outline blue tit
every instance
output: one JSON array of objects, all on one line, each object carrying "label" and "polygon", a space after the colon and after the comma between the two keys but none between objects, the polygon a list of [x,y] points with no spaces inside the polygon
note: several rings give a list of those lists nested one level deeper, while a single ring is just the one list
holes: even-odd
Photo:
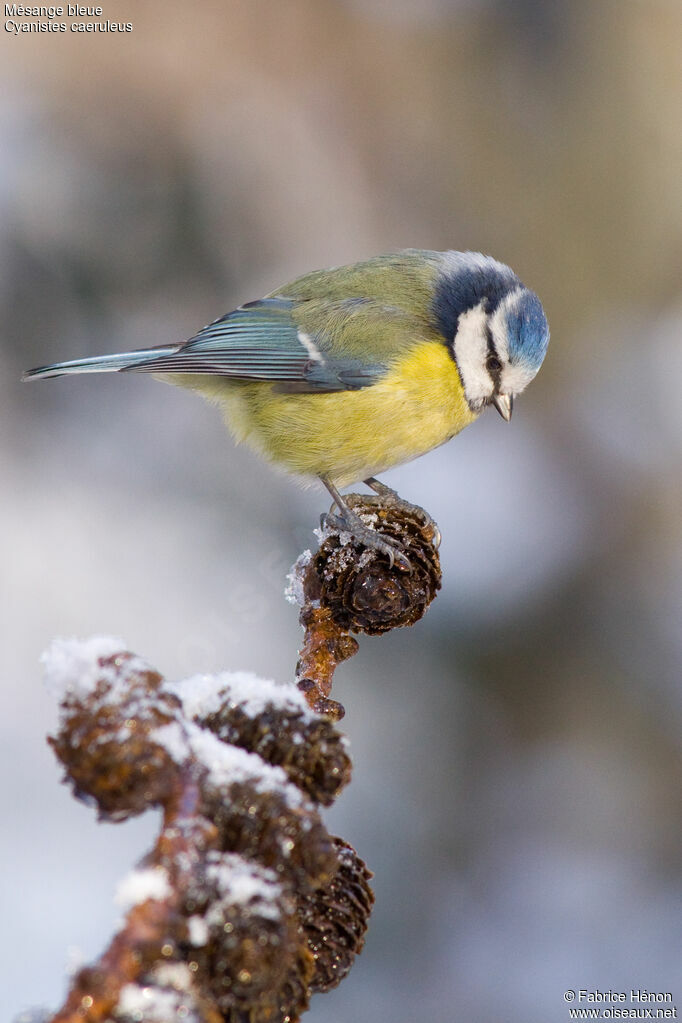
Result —
[{"label": "blue tit", "polygon": [[135,351],[58,363],[28,371],[23,379],[93,372],[150,372],[163,381],[195,390],[220,408],[234,437],[294,474],[323,481],[340,513],[336,521],[366,544],[393,556],[391,545],[359,519],[337,489],[362,480],[380,494],[393,494],[375,479],[383,471],[414,458],[449,440],[491,405],[509,422],[514,400],[536,375],[546,354],[550,332],[541,303],[509,267],[488,256],[472,252],[407,250],[304,275],[260,300],[248,302],[205,327],[187,341]]}]

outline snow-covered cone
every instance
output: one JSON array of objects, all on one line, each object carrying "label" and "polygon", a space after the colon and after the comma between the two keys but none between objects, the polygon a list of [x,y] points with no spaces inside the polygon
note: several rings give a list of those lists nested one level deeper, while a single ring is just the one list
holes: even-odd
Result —
[{"label": "snow-covered cone", "polygon": [[154,848],[120,886],[118,900],[127,912],[124,926],[97,963],[77,973],[65,1004],[52,1023],[167,1023],[180,1019],[196,1023],[245,1020],[251,1023],[294,1023],[306,1009],[311,993],[338,984],[361,949],[373,898],[368,885],[369,872],[350,845],[329,835],[320,817],[319,804],[329,804],[351,777],[346,742],[330,722],[314,713],[295,685],[282,686],[242,673],[198,677],[172,684],[116,640],[100,638],[83,642],[57,641],[44,658],[48,682],[60,695],[60,731],[50,740],[77,795],[98,805],[100,815],[118,821],[158,804],[163,810],[163,827]]}]

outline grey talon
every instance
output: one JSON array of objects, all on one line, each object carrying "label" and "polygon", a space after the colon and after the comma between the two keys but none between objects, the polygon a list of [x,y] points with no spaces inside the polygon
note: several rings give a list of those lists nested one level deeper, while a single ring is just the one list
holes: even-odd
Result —
[{"label": "grey talon", "polygon": [[363,481],[367,486],[383,499],[385,506],[414,515],[422,520],[424,527],[433,531],[433,542],[436,548],[440,547],[442,537],[436,522],[422,507],[407,501],[400,497],[396,491],[382,483],[374,477],[369,477]]},{"label": "grey talon", "polygon": [[[391,569],[396,563],[402,569],[411,573],[412,565],[404,553],[400,541],[366,525],[358,514],[354,512],[333,483],[325,478],[320,477],[333,499],[334,503],[328,515],[324,517],[325,524],[334,528],[347,531],[364,546],[377,551],[387,556]],[[389,507],[403,507],[413,512],[417,511],[431,525],[431,520],[423,510],[405,502],[392,490],[371,477],[366,483],[374,489]],[[332,514],[335,506],[338,510],[338,514]]]}]

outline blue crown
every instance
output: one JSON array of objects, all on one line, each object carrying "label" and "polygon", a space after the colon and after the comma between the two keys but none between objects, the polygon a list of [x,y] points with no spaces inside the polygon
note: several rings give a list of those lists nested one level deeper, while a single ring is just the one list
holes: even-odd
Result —
[{"label": "blue crown", "polygon": [[540,301],[535,293],[524,288],[506,314],[506,320],[508,335],[509,357],[511,362],[522,362],[537,372],[545,357],[549,340],[549,327]]}]

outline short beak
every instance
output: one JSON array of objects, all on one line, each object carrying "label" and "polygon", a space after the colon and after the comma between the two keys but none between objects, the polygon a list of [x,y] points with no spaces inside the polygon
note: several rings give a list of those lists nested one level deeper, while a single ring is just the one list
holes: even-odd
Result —
[{"label": "short beak", "polygon": [[508,394],[497,394],[493,396],[492,400],[497,410],[505,421],[509,422],[511,419],[513,407],[513,396]]}]

